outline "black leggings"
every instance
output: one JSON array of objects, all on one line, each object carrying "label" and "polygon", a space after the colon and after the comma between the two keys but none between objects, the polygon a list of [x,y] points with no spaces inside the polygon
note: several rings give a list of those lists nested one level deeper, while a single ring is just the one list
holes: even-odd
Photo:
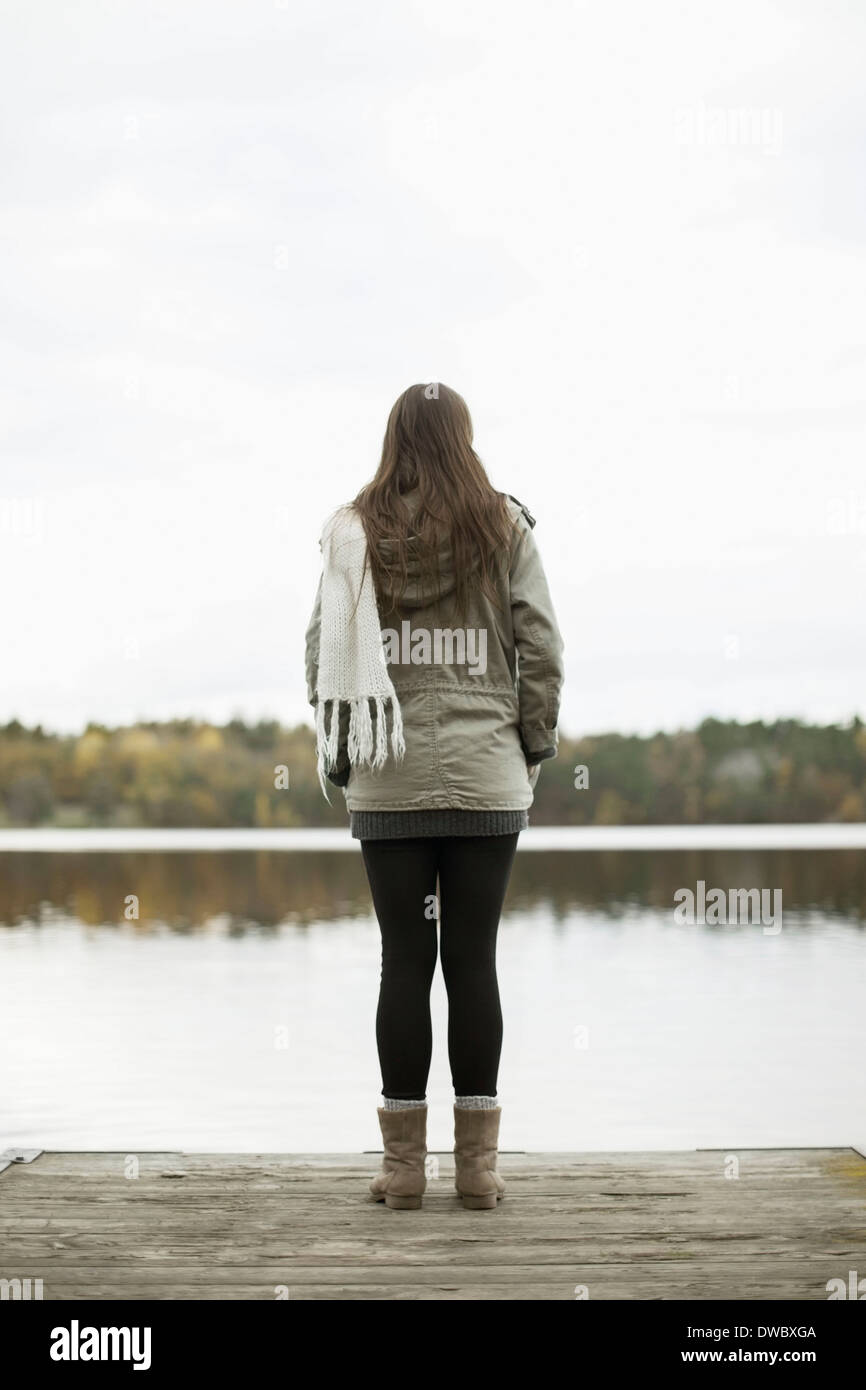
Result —
[{"label": "black leggings", "polygon": [[446,837],[361,841],[361,847],[382,937],[382,967],[375,1029],[385,1098],[425,1100],[432,1050],[430,991],[437,958],[436,884],[438,876],[442,967],[448,998],[448,1046],[454,1094],[495,1096],[502,1039],[502,1018],[496,970],[496,938],[500,915],[517,844],[518,833],[476,837]]}]

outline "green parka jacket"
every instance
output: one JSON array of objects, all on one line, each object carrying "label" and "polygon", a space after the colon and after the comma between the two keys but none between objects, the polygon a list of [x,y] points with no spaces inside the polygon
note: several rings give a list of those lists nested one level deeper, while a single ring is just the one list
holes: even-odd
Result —
[{"label": "green parka jacket", "polygon": [[[455,582],[450,543],[443,543],[439,554],[440,595],[431,603],[418,584],[419,563],[410,554],[408,583],[395,613],[391,594],[377,595],[388,670],[401,706],[406,748],[402,761],[390,755],[381,769],[349,768],[345,729],[341,729],[339,759],[328,777],[343,790],[349,811],[419,810],[453,808],[472,810],[525,810],[532,805],[533,793],[528,766],[555,756],[558,742],[557,725],[563,676],[563,646],[533,530],[535,520],[522,505],[509,496],[507,506],[514,524],[508,565],[501,568],[496,607],[478,586],[471,594],[469,612],[461,618],[455,604]],[[319,651],[321,579],[306,636],[307,699],[315,706]],[[404,495],[409,507],[417,506],[417,490]]]}]

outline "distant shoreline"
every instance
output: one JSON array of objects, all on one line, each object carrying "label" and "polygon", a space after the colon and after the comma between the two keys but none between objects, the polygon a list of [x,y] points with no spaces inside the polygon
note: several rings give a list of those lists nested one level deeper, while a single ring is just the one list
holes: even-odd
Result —
[{"label": "distant shoreline", "polygon": [[[784,824],[631,826],[537,826],[520,833],[520,851],[585,851],[770,850],[830,850],[866,848],[866,824],[825,823],[815,824],[788,823]],[[241,851],[306,852],[340,852],[360,850],[359,842],[352,839],[348,828],[288,828],[272,829],[231,827],[221,829],[183,828],[75,829],[51,828],[0,829],[0,853],[236,852]]]}]

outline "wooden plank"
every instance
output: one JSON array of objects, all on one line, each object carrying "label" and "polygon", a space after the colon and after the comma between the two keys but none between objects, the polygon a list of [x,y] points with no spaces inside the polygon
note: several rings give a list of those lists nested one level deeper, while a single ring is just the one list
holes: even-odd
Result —
[{"label": "wooden plank", "polygon": [[[218,1269],[241,1281],[246,1271],[272,1261],[286,1279],[296,1271],[318,1270],[320,1277],[358,1265],[367,1270],[402,1268],[413,1279],[442,1270],[485,1269],[490,1277],[498,1278],[505,1267],[513,1272],[531,1268],[538,1278],[544,1269],[560,1269],[568,1256],[571,1268],[592,1269],[632,1261],[654,1261],[661,1273],[669,1262],[691,1262],[701,1265],[713,1263],[721,1256],[711,1242],[689,1242],[638,1240],[633,1242],[563,1243],[553,1247],[524,1242],[489,1250],[462,1251],[447,1245],[412,1251],[396,1251],[373,1241],[340,1246],[329,1256],[306,1250],[297,1253],[265,1242],[255,1249],[230,1251],[206,1242],[157,1245],[137,1258],[136,1270],[140,1276],[149,1268],[160,1271],[188,1267],[200,1259],[211,1270]],[[96,1269],[105,1272],[127,1268],[131,1254],[128,1242],[113,1248],[67,1251],[13,1245],[3,1253],[4,1269],[73,1271],[84,1280]],[[818,1241],[814,1248],[791,1251],[783,1241],[758,1240],[746,1243],[734,1253],[724,1250],[726,1262],[743,1270],[756,1259],[784,1258],[812,1266],[818,1261],[845,1276],[859,1252],[847,1242]],[[866,1245],[860,1243],[859,1258],[866,1250]]]},{"label": "wooden plank", "polygon": [[[573,1301],[576,1296],[570,1287],[534,1286],[530,1283],[515,1287],[485,1283],[478,1285],[421,1286],[404,1284],[369,1286],[350,1285],[290,1287],[289,1298],[293,1301]],[[704,1281],[698,1290],[693,1284],[662,1287],[654,1276],[641,1282],[596,1284],[590,1296],[594,1301],[710,1300],[750,1301],[771,1299],[775,1301],[797,1303],[809,1300],[824,1300],[828,1297],[823,1285],[807,1288],[800,1283],[790,1285],[777,1283],[756,1284],[752,1290],[744,1290],[740,1282],[734,1288],[723,1279]],[[45,1294],[45,1301],[82,1299],[109,1302],[120,1299],[164,1301],[257,1301],[275,1299],[275,1293],[269,1288],[202,1288],[197,1286],[165,1285],[154,1291],[120,1290],[112,1283],[83,1290],[78,1284],[58,1286],[54,1294]]]},{"label": "wooden plank", "polygon": [[[308,1219],[343,1221],[364,1220],[363,1211],[370,1202],[366,1180],[351,1192],[282,1195],[278,1192],[191,1194],[188,1199],[162,1200],[158,1194],[67,1194],[36,1199],[32,1193],[0,1206],[0,1230],[19,1219],[41,1218],[61,1223],[85,1210],[89,1219],[101,1226],[122,1210],[130,1223],[153,1221],[163,1212],[171,1220],[198,1212],[213,1220],[234,1214],[248,1219],[300,1223]],[[514,1221],[523,1213],[567,1219],[571,1215],[590,1221],[595,1213],[607,1216],[610,1230],[638,1214],[643,1214],[649,1227],[691,1212],[711,1218],[719,1211],[736,1222],[755,1210],[765,1214],[765,1222],[777,1217],[797,1220],[796,1208],[801,1206],[830,1220],[836,1212],[859,1225],[864,1221],[861,1196],[827,1195],[819,1191],[737,1193],[726,1198],[724,1194],[680,1193],[611,1195],[520,1191],[509,1185],[499,1209],[503,1220]],[[454,1188],[441,1191],[427,1189],[423,1199],[424,1212],[463,1210]]]},{"label": "wooden plank", "polygon": [[[207,1202],[163,1204],[155,1201],[101,1203],[72,1200],[19,1202],[11,1209],[0,1213],[0,1232],[65,1232],[133,1229],[143,1231],[195,1229],[271,1231],[276,1227],[293,1232],[368,1228],[379,1230],[382,1216],[392,1217],[381,1204],[370,1204],[360,1195],[337,1206],[332,1199],[288,1204],[280,1200],[236,1199],[225,1195]],[[644,1199],[632,1198],[626,1203],[577,1202],[561,1196],[553,1200],[507,1193],[496,1214],[497,1222],[505,1224],[509,1231],[537,1230],[559,1234],[629,1231],[641,1226],[645,1229],[703,1230],[708,1224],[728,1222],[732,1213],[728,1204],[710,1205],[704,1200],[670,1198],[649,1207]],[[752,1200],[741,1200],[737,1206],[735,1233],[767,1230],[782,1221],[787,1229],[826,1229],[839,1226],[865,1233],[866,1212],[852,1209],[851,1199],[828,1195],[815,1207],[794,1210],[785,1194],[756,1194]],[[416,1219],[425,1229],[430,1222],[452,1226],[455,1216],[462,1218],[463,1208],[456,1194],[427,1194]],[[465,1239],[480,1239],[465,1222],[457,1231]]]},{"label": "wooden plank", "polygon": [[595,1267],[576,1262],[557,1266],[484,1267],[466,1266],[450,1275],[441,1270],[403,1269],[394,1266],[285,1269],[283,1265],[259,1266],[242,1271],[173,1266],[144,1273],[138,1270],[57,1271],[44,1277],[44,1299],[93,1298],[249,1297],[273,1300],[279,1287],[288,1288],[290,1298],[305,1298],[318,1291],[321,1297],[382,1297],[382,1289],[401,1290],[403,1297],[438,1296],[448,1289],[461,1298],[465,1289],[474,1289],[478,1298],[525,1298],[529,1290],[544,1298],[575,1300],[577,1288],[586,1286],[590,1299],[727,1299],[742,1300],[827,1298],[826,1283],[841,1273],[834,1263],[783,1262],[765,1259],[742,1264],[719,1263],[660,1269],[654,1261],[631,1262]]},{"label": "wooden plank", "polygon": [[[355,1170],[346,1170],[333,1174],[323,1171],[307,1174],[292,1172],[245,1175],[241,1168],[199,1175],[194,1173],[166,1176],[141,1172],[138,1177],[126,1177],[121,1174],[24,1176],[24,1170],[11,1170],[0,1176],[0,1203],[30,1185],[34,1191],[65,1188],[119,1191],[123,1188],[171,1191],[171,1187],[207,1191],[228,1185],[264,1191],[277,1186],[285,1190],[347,1190],[380,1170],[379,1161]],[[738,1178],[726,1178],[722,1169],[688,1175],[572,1172],[560,1171],[534,1173],[531,1169],[517,1170],[500,1164],[500,1170],[507,1182],[537,1184],[546,1190],[556,1190],[566,1183],[578,1189],[615,1192],[628,1191],[680,1191],[686,1189],[706,1190],[712,1186],[769,1188],[782,1185],[801,1188],[825,1185],[828,1179],[866,1189],[866,1176],[828,1168],[824,1172],[758,1173],[741,1166]],[[441,1165],[428,1180],[432,1182],[453,1181],[454,1165]]]},{"label": "wooden plank", "polygon": [[[656,1176],[674,1172],[692,1176],[699,1172],[713,1172],[733,1153],[754,1172],[813,1171],[824,1160],[851,1166],[851,1170],[866,1176],[866,1159],[852,1148],[800,1148],[793,1150],[750,1150],[733,1146],[716,1150],[632,1152],[600,1152],[596,1154],[533,1154],[500,1152],[499,1162],[504,1172],[510,1168],[543,1172],[552,1169],[621,1173],[651,1173]],[[142,1169],[168,1168],[196,1174],[208,1169],[249,1174],[261,1169],[283,1172],[289,1169],[366,1170],[379,1161],[381,1149],[362,1154],[185,1154],[181,1152],[137,1150],[133,1148],[115,1152],[46,1152],[30,1165],[14,1165],[0,1178],[0,1183],[17,1172],[50,1173],[120,1173],[129,1154],[138,1158]],[[440,1162],[454,1162],[449,1150],[437,1155]]]},{"label": "wooden plank", "polygon": [[367,1184],[379,1165],[379,1155],[191,1155],[164,1151],[139,1154],[139,1178],[125,1178],[127,1154],[47,1153],[30,1165],[14,1165],[0,1174],[1,1276],[42,1278],[47,1298],[274,1298],[276,1286],[289,1286],[292,1297],[316,1299],[575,1299],[575,1285],[589,1285],[591,1298],[826,1299],[826,1282],[866,1266],[866,1160],[852,1148],[739,1152],[740,1177],[727,1181],[723,1167],[732,1150],[663,1154],[502,1154],[499,1162],[509,1187],[506,1199],[494,1212],[465,1212],[453,1189],[453,1157],[443,1155],[420,1212],[396,1214],[368,1200]]},{"label": "wooden plank", "polygon": [[[527,1281],[536,1284],[563,1284],[574,1289],[575,1282],[600,1277],[610,1280],[614,1276],[627,1283],[631,1271],[675,1281],[680,1285],[704,1277],[705,1267],[693,1261],[681,1262],[670,1271],[661,1271],[655,1259],[621,1259],[598,1265],[579,1259],[544,1265],[525,1261],[517,1265],[502,1264],[491,1266],[467,1263],[450,1275],[447,1269],[414,1266],[408,1269],[393,1262],[369,1266],[356,1261],[333,1266],[299,1265],[289,1270],[283,1260],[262,1261],[239,1268],[173,1261],[145,1268],[128,1265],[96,1265],[78,1270],[58,1270],[55,1277],[100,1283],[132,1283],[144,1289],[155,1289],[163,1282],[202,1287],[258,1285],[272,1289],[283,1283],[330,1285],[341,1284],[357,1285],[408,1283],[418,1285],[492,1282],[512,1285]],[[826,1263],[819,1259],[812,1268],[804,1261],[765,1257],[752,1265],[722,1258],[708,1267],[732,1281],[753,1282],[753,1268],[771,1272],[781,1281],[808,1287],[821,1276],[824,1281],[840,1273],[835,1262]],[[35,1265],[18,1277],[38,1277]],[[47,1285],[50,1276],[42,1270]]]},{"label": "wooden plank", "polygon": [[[570,1188],[610,1192],[707,1190],[710,1185],[771,1188],[782,1184],[800,1189],[823,1185],[828,1175],[809,1173],[755,1174],[741,1167],[737,1179],[726,1178],[722,1170],[690,1175],[611,1174],[576,1172],[535,1173],[510,1169],[500,1164],[500,1171],[508,1183],[537,1186],[549,1191],[561,1190],[566,1183]],[[263,1192],[277,1188],[288,1191],[350,1190],[379,1171],[380,1163],[375,1163],[356,1170],[346,1170],[334,1175],[323,1172],[306,1175],[294,1173],[252,1174],[246,1177],[241,1169],[199,1176],[194,1173],[166,1176],[142,1173],[135,1179],[120,1175],[61,1175],[59,1181],[68,1188],[117,1191],[123,1188],[169,1191],[172,1184],[203,1192],[217,1190],[231,1184]],[[0,1175],[0,1204],[10,1198],[16,1190],[23,1190],[24,1182],[17,1173],[10,1176]],[[35,1190],[52,1188],[59,1182],[55,1174],[27,1180]],[[453,1181],[454,1168],[440,1166],[437,1176],[427,1179],[432,1182]],[[852,1183],[866,1191],[866,1177],[848,1177],[840,1172],[837,1180]]]}]

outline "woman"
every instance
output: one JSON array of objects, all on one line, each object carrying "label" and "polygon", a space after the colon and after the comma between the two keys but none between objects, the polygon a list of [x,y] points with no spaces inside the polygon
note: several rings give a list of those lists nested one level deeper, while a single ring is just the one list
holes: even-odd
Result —
[{"label": "woman", "polygon": [[500,1113],[497,1090],[502,1024],[495,955],[498,924],[520,830],[526,826],[541,762],[556,755],[563,647],[532,529],[536,523],[523,505],[494,490],[472,445],[472,424],[464,399],[442,384],[410,386],[390,411],[378,472],[352,503],[329,518],[322,535],[323,571],[307,636],[307,694],[316,711],[319,776],[343,789],[354,838],[359,839],[382,937],[382,967],[376,1026],[384,1103],[378,1112],[384,1147],[383,1169],[371,1185],[372,1196],[395,1209],[417,1209],[426,1186],[426,1089],[432,1050],[430,992],[437,956],[437,919],[449,1011],[448,1048],[454,1091],[456,1188],[468,1208],[494,1208],[505,1187],[496,1167]]}]

